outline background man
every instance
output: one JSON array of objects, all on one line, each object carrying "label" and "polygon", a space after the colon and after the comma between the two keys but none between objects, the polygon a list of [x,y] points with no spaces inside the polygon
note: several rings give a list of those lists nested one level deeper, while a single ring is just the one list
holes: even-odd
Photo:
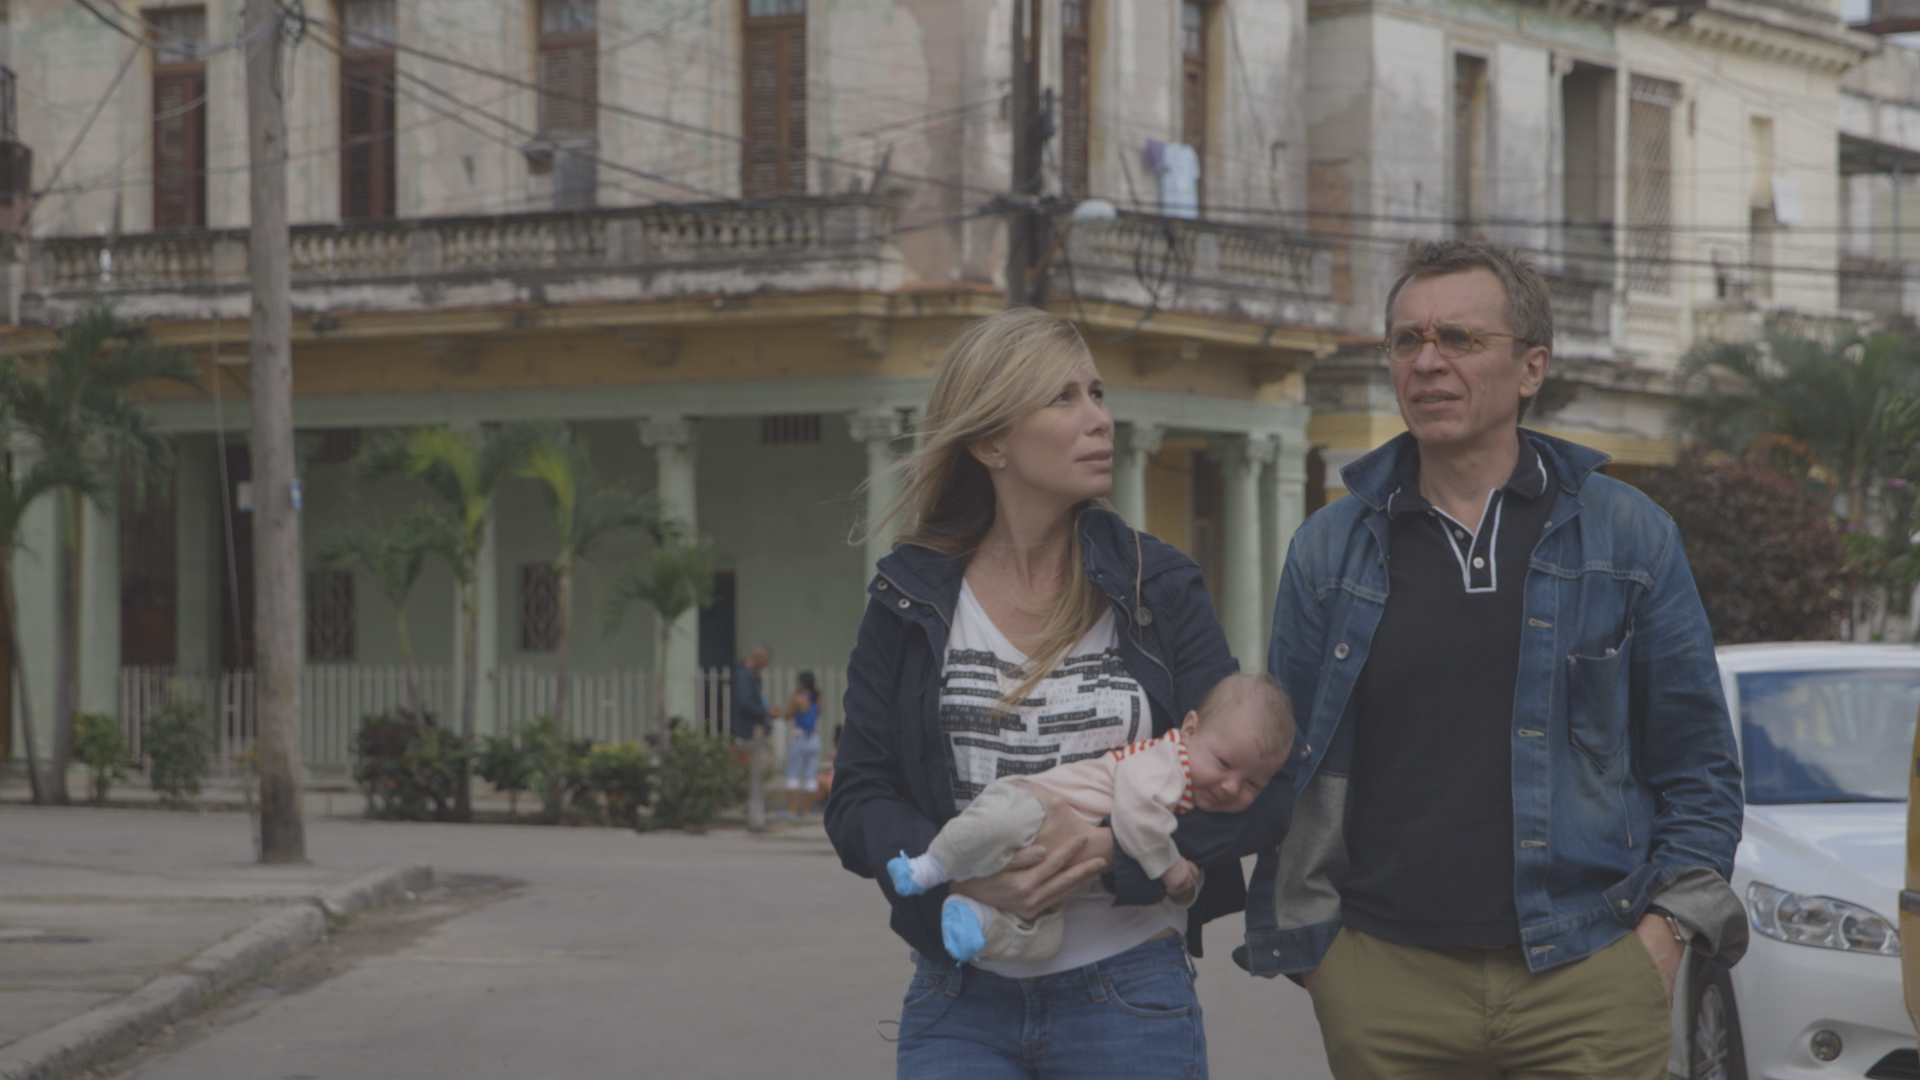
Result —
[{"label": "background man", "polygon": [[1740,776],[1710,633],[1673,521],[1632,487],[1596,473],[1605,455],[1517,427],[1549,368],[1553,331],[1548,293],[1538,271],[1506,248],[1446,240],[1414,246],[1388,301],[1386,350],[1407,433],[1342,470],[1349,495],[1310,518],[1292,541],[1276,607],[1269,668],[1303,710],[1299,798],[1288,839],[1257,871],[1249,913],[1248,963],[1257,974],[1297,973],[1311,991],[1336,1077],[1661,1077],[1670,1040],[1669,999],[1686,947],[1729,964],[1745,950],[1743,911],[1727,882],[1742,821]]},{"label": "background man", "polygon": [[748,826],[751,831],[762,831],[765,827],[764,773],[765,769],[767,729],[770,717],[780,715],[779,709],[769,707],[764,696],[761,673],[769,663],[772,655],[769,646],[757,645],[732,669],[730,731],[735,738],[749,742],[749,786],[747,810]]}]

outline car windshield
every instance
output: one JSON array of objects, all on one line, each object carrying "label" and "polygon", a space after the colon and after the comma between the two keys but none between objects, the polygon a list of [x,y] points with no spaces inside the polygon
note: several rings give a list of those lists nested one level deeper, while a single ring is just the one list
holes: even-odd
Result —
[{"label": "car windshield", "polygon": [[1737,676],[1747,802],[1765,804],[1906,800],[1916,715],[1920,712],[1920,669],[1854,669],[1747,673]]}]

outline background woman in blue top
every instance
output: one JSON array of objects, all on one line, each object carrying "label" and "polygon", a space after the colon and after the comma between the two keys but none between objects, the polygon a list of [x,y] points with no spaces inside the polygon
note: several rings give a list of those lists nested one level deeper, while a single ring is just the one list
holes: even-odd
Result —
[{"label": "background woman in blue top", "polygon": [[821,744],[817,731],[819,712],[819,695],[814,674],[809,670],[799,673],[789,704],[788,712],[794,727],[788,746],[785,772],[787,805],[782,817],[789,820],[811,811],[815,795],[818,790],[818,765],[821,753]]},{"label": "background woman in blue top", "polygon": [[[902,1078],[1204,1078],[1205,1040],[1188,957],[1203,921],[1245,906],[1238,857],[1275,845],[1284,831],[1291,786],[1272,783],[1246,815],[1183,814],[1175,844],[1207,874],[1199,899],[1185,912],[1113,843],[1110,828],[1088,824],[1066,808],[1050,814],[1034,843],[1000,873],[901,898],[883,870],[890,857],[922,854],[942,824],[996,776],[1036,771],[1168,732],[1223,676],[1237,672],[1194,562],[1170,547],[1131,529],[1103,504],[1111,486],[1113,424],[1099,371],[1071,322],[1034,309],[1015,309],[974,323],[960,334],[937,369],[917,449],[903,464],[900,540],[879,566],[853,656],[826,828],[845,866],[878,882],[892,907],[892,928],[915,949],[915,969],[901,1013],[897,1068]],[[1063,907],[1065,940],[1049,962],[954,964],[940,942],[940,911],[950,889],[1026,919]],[[1096,896],[1085,889],[1098,878],[1107,888]]]}]

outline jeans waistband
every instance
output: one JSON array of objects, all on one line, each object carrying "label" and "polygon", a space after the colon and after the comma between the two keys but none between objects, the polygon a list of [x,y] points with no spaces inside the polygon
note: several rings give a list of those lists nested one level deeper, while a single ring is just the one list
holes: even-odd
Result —
[{"label": "jeans waistband", "polygon": [[[1030,978],[1012,978],[971,966],[964,967],[965,979],[1017,985],[1034,991],[1097,984],[1102,976],[1111,976],[1148,968],[1177,965],[1191,967],[1184,938],[1176,933],[1150,940],[1084,967]],[[957,964],[945,957],[933,958],[914,950],[912,954],[917,968],[932,973],[953,971]]]}]

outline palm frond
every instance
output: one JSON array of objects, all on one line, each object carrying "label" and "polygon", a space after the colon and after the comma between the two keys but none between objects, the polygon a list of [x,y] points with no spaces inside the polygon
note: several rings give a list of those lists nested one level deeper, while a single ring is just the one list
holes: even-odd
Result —
[{"label": "palm frond", "polygon": [[616,635],[628,607],[637,602],[646,604],[665,623],[670,624],[695,607],[706,610],[714,601],[712,541],[702,538],[662,545],[641,565],[628,568],[617,577],[603,602],[603,619],[607,636]]}]

